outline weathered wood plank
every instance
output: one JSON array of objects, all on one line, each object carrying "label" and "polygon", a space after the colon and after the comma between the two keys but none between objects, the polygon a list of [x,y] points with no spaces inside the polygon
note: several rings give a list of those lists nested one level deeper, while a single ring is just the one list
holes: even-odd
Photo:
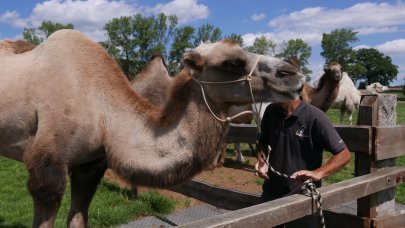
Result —
[{"label": "weathered wood plank", "polygon": [[399,157],[405,155],[405,125],[401,125],[393,127],[374,127],[375,135],[375,145],[373,153],[374,160],[381,160],[391,158]]},{"label": "weathered wood plank", "polygon": [[405,227],[405,211],[400,211],[390,216],[386,216],[375,218],[372,219],[373,225],[373,227],[378,228],[386,228],[401,227]]},{"label": "weathered wood plank", "polygon": [[[372,128],[369,126],[358,126],[338,125],[334,125],[335,128],[341,137],[344,141],[351,152],[361,153],[364,154],[371,155],[372,151]],[[255,144],[256,142],[257,128],[255,124],[230,124],[228,132],[225,138],[225,143],[246,143]]]},{"label": "weathered wood plank", "polygon": [[[391,127],[396,125],[396,95],[388,94],[376,94],[374,95],[362,96],[361,102],[359,108],[358,125],[370,125],[374,127]],[[387,215],[394,212],[395,204],[395,188],[392,188],[357,200],[358,204],[357,209],[357,216],[366,217],[372,218]],[[362,154],[356,154],[355,161],[355,175],[357,176],[377,171],[386,167],[391,167],[395,165],[395,158],[380,160],[374,160],[374,154],[371,156],[365,156]],[[375,138],[375,133],[372,137]]]},{"label": "weathered wood plank", "polygon": [[[184,225],[179,227],[269,227],[279,225],[302,217],[312,213],[311,198],[301,195],[293,195],[288,197],[283,198],[253,206],[215,216]],[[358,177],[328,186],[319,189],[323,199],[323,207],[324,209],[362,197],[397,185],[403,182],[405,175],[405,167],[392,167],[370,174]]]},{"label": "weathered wood plank", "polygon": [[324,213],[325,220],[325,224],[327,228],[343,228],[364,227],[372,227],[372,220],[368,218],[359,217],[355,215],[343,213],[337,213],[325,210]]},{"label": "weathered wood plank", "polygon": [[197,180],[190,180],[179,186],[172,187],[170,190],[183,194],[207,203],[214,206],[229,210],[235,210],[258,204],[260,203],[260,197],[258,194],[246,193],[242,192],[221,187],[217,187],[205,182]]},{"label": "weathered wood plank", "polygon": [[340,125],[336,125],[334,126],[338,133],[345,143],[349,150],[349,151],[364,154],[371,155],[372,149],[372,128],[369,126],[356,126]]}]

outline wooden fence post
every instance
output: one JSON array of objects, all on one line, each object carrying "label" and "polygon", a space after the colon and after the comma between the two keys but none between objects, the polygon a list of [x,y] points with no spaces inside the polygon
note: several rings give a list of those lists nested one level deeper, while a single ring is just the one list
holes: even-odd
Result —
[{"label": "wooden fence post", "polygon": [[[387,127],[396,125],[396,110],[397,102],[396,95],[390,94],[379,94],[375,95],[362,95],[357,125],[366,125]],[[357,216],[372,218],[393,214],[395,210],[395,188],[389,188],[389,189],[361,198],[357,199]],[[375,140],[372,141],[372,155],[356,154],[355,157],[355,175],[359,176],[375,172],[380,169],[384,169],[386,167],[395,166],[395,158],[386,159],[384,160],[376,161],[374,154],[375,144]],[[373,139],[375,133],[373,130]]]}]

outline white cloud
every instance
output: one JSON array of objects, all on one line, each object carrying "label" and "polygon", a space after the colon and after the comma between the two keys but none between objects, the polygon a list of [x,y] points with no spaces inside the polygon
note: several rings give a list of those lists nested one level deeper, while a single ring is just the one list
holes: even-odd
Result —
[{"label": "white cloud", "polygon": [[138,10],[136,6],[130,5],[122,1],[93,0],[83,1],[71,1],[49,0],[42,3],[37,4],[34,8],[31,15],[28,20],[30,21],[32,27],[36,27],[41,24],[42,21],[49,20],[61,23],[72,23],[76,29],[90,33],[101,28],[109,21],[113,18],[116,18],[122,16],[127,16],[135,14]]},{"label": "white cloud", "polygon": [[367,45],[358,45],[352,48],[355,50],[358,50],[363,48],[368,49],[369,48],[373,48],[371,46]]},{"label": "white cloud", "polygon": [[6,11],[6,12],[0,15],[0,22],[6,23],[11,25],[15,27],[19,27],[22,28],[26,26],[28,24],[23,20],[21,19],[19,14],[15,11]]},{"label": "white cloud", "polygon": [[323,36],[317,33],[312,33],[308,32],[306,33],[302,33],[290,30],[283,30],[281,31],[265,33],[251,33],[245,34],[242,36],[244,43],[245,46],[251,46],[253,43],[256,37],[259,37],[264,36],[268,39],[272,40],[278,45],[282,44],[285,41],[292,39],[297,39],[299,38],[310,44],[315,44],[320,42]]},{"label": "white cloud", "polygon": [[266,19],[266,14],[262,13],[258,14],[253,14],[251,17],[252,20],[255,21],[259,21],[264,19],[265,17]]},{"label": "white cloud", "polygon": [[382,44],[375,46],[375,48],[382,52],[386,55],[393,56],[405,56],[405,39],[397,39],[399,40],[394,40],[386,42]]},{"label": "white cloud", "polygon": [[179,23],[184,23],[201,19],[207,18],[209,15],[209,10],[207,6],[202,4],[198,4],[196,0],[174,0],[166,4],[158,4],[150,10],[155,13],[176,14],[179,20]]},{"label": "white cloud", "polygon": [[93,39],[98,41],[106,39],[103,29],[106,23],[114,18],[118,18],[122,16],[131,16],[140,13],[146,15],[156,14],[162,12],[166,14],[177,14],[180,23],[206,18],[209,14],[208,7],[202,4],[198,4],[196,0],[174,0],[166,4],[157,4],[155,7],[141,6],[133,1],[117,0],[110,1],[108,0],[91,0],[83,1],[61,0],[48,0],[37,4],[33,9],[30,16],[26,18],[22,18],[16,11],[7,11],[0,15],[0,22],[7,23],[14,27],[22,28],[27,27],[38,27],[44,21],[49,20],[60,23],[72,23],[76,29],[85,33]]},{"label": "white cloud", "polygon": [[[327,33],[338,28],[349,28],[357,31],[360,35],[365,34],[385,33],[396,32],[401,29],[398,27],[405,24],[405,3],[399,1],[395,4],[381,3],[382,4],[372,3],[360,3],[344,9],[331,9],[323,7],[316,7],[306,8],[300,11],[296,11],[286,15],[282,15],[269,21],[268,25],[273,28],[275,33],[286,31],[290,31],[290,35],[294,33],[299,34],[299,37],[307,37],[304,40],[308,42],[320,42],[323,33]],[[287,36],[289,35],[284,32]]]}]

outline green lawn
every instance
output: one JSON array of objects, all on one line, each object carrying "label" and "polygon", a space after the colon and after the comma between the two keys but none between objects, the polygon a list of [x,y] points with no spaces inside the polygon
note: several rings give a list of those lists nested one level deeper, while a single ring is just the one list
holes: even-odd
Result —
[{"label": "green lawn", "polygon": [[[327,178],[325,182],[329,184],[334,183],[351,178],[353,177],[354,171],[354,154],[350,163],[339,172]],[[397,125],[405,125],[405,102],[398,102],[397,107]],[[396,187],[396,201],[405,204],[405,184],[401,184],[403,185]],[[340,113],[339,110],[332,109],[327,112],[327,115],[331,121],[335,124],[339,124],[339,117]],[[405,156],[396,159],[396,164],[400,166],[405,166]],[[356,110],[353,114],[353,123],[357,123],[357,117],[358,111]],[[325,152],[325,160],[330,159],[330,154]],[[344,124],[348,124],[346,117]]]},{"label": "green lawn", "polygon": [[[101,182],[90,207],[89,218],[89,223],[90,227],[109,227],[125,223],[143,215],[162,214],[166,214],[170,213],[174,210],[177,203],[180,203],[161,195],[155,191],[146,192],[140,195],[137,200],[132,199],[130,192],[105,181]],[[31,227],[33,206],[31,198],[26,187],[27,177],[27,173],[22,163],[17,162],[0,157],[0,227]],[[55,227],[65,227],[70,201],[70,188],[68,185],[56,222]]]}]

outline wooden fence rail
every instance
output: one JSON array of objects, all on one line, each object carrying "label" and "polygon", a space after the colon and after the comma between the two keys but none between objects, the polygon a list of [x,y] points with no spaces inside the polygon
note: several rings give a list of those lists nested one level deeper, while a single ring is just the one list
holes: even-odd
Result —
[{"label": "wooden fence rail", "polygon": [[[279,225],[307,215],[312,214],[311,198],[303,195],[296,194],[269,202],[264,203],[204,219],[180,226],[181,227],[192,227],[194,228],[201,227],[269,227]],[[405,182],[405,167],[390,167],[383,170],[337,183],[329,186],[321,187],[319,190],[322,196],[324,209],[332,207],[336,205],[354,200],[361,197],[366,196],[397,185]],[[399,214],[397,218],[390,217],[403,222],[405,218],[403,214]],[[384,219],[379,219],[380,227],[384,223]]]}]

